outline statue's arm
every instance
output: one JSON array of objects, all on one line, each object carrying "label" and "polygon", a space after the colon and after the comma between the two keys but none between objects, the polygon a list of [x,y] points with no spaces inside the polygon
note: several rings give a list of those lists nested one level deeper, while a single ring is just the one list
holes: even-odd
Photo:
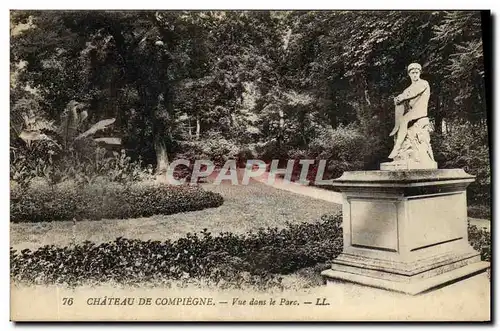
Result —
[{"label": "statue's arm", "polygon": [[397,96],[398,102],[401,102],[405,100],[409,100],[414,98],[420,95],[428,89],[429,89],[429,85],[427,81],[422,81],[420,85],[419,83],[416,87],[406,89],[403,93]]}]

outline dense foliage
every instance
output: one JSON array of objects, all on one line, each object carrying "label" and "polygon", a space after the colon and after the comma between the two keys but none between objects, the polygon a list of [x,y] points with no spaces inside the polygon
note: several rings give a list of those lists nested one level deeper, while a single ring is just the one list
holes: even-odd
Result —
[{"label": "dense foliage", "polygon": [[469,205],[479,212],[468,215],[475,217],[491,217],[490,209],[491,205],[491,182],[490,152],[488,146],[488,132],[486,127],[462,121],[456,121],[446,135],[435,135],[434,141],[437,148],[436,159],[441,168],[462,168],[470,174],[476,176],[475,181],[469,185],[467,192]]},{"label": "dense foliage", "polygon": [[[75,285],[85,283],[111,282],[132,284],[153,282],[167,282],[172,280],[203,279],[217,286],[234,286],[251,285],[264,286],[279,285],[279,275],[291,273],[305,267],[332,260],[341,252],[343,241],[341,223],[341,215],[325,215],[319,222],[290,225],[283,229],[269,228],[240,235],[225,232],[215,237],[205,229],[200,235],[190,234],[173,242],[146,241],[118,238],[112,242],[97,244],[87,242],[69,247],[44,246],[34,251],[27,249],[19,252],[11,248],[11,277],[17,281],[41,284],[62,284]],[[471,225],[469,229],[469,239],[475,249],[482,252],[482,258],[489,261],[491,256],[489,233]]]},{"label": "dense foliage", "polygon": [[125,185],[107,182],[81,186],[68,181],[56,185],[34,184],[24,188],[19,186],[12,189],[11,196],[11,209],[10,213],[12,222],[43,222],[87,219],[91,220],[110,219],[122,219],[144,217],[160,214],[166,215],[175,213],[199,210],[221,206],[224,200],[220,194],[203,190],[199,187],[189,186],[149,185]]},{"label": "dense foliage", "polygon": [[[180,157],[213,159],[218,163],[233,157],[287,158],[299,156],[329,159],[329,176],[336,177],[344,170],[361,169],[377,169],[391,149],[392,141],[388,136],[393,124],[393,98],[409,84],[405,67],[412,61],[423,65],[423,78],[429,81],[431,88],[429,111],[435,130],[435,153],[440,165],[447,167],[465,167],[479,179],[470,193],[473,202],[488,204],[490,175],[488,151],[487,114],[488,104],[483,50],[482,27],[489,28],[489,14],[475,11],[218,11],[177,12],[165,11],[11,11],[11,145],[18,154],[31,154],[33,149],[42,149],[42,155],[53,155],[54,161],[76,159],[83,163],[94,159],[92,144],[112,146],[121,138],[121,146],[134,161],[141,157],[146,164],[152,164],[159,173],[164,171],[169,159]],[[74,141],[75,135],[60,134],[63,126],[81,134],[92,131],[83,141]],[[78,120],[85,113],[85,119],[68,126],[68,113]],[[455,123],[474,128],[456,133]],[[23,137],[37,139],[28,145]]]},{"label": "dense foliage", "polygon": [[107,181],[125,184],[130,184],[145,181],[150,181],[154,179],[153,170],[151,165],[145,166],[141,160],[133,161],[126,154],[124,150],[109,153],[103,148],[96,148],[91,150],[92,158],[82,158],[77,155],[56,160],[55,161],[52,153],[45,153],[45,147],[48,145],[38,144],[27,153],[16,153],[16,150],[11,150],[11,161],[10,172],[11,184],[15,186],[18,185],[24,187],[29,186],[34,181],[42,181],[49,184],[55,184],[67,181],[73,181],[81,185],[97,183],[98,182]]},{"label": "dense foliage", "polygon": [[89,242],[69,247],[44,246],[35,251],[27,249],[20,252],[11,249],[11,276],[16,280],[42,284],[53,283],[75,285],[81,283],[111,282],[126,283],[146,282],[156,280],[173,280],[187,278],[207,278],[219,285],[225,282],[230,282],[234,285],[246,280],[272,280],[271,274],[287,273],[331,259],[340,253],[342,248],[341,216],[323,216],[320,222],[291,225],[284,229],[269,228],[241,235],[225,233],[215,236],[205,230],[200,235],[190,234],[173,242],[146,241],[118,238],[114,241],[97,245]]},{"label": "dense foliage", "polygon": [[485,229],[481,229],[474,225],[468,225],[468,238],[470,243],[475,250],[481,252],[481,259],[484,261],[491,261],[491,232]]}]

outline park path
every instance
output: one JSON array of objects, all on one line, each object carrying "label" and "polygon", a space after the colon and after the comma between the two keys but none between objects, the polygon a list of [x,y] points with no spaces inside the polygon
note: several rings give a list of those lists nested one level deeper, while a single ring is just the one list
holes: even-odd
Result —
[{"label": "park path", "polygon": [[278,189],[284,190],[309,197],[339,204],[342,204],[342,194],[338,192],[328,190],[315,187],[292,182],[287,183],[283,178],[276,176],[275,180],[273,184],[269,184],[268,180],[269,172],[265,172],[262,176],[255,178],[255,180]]},{"label": "park path", "polygon": [[[342,194],[338,192],[328,190],[311,186],[294,183],[286,183],[283,178],[276,176],[274,184],[269,184],[268,180],[269,172],[265,172],[262,176],[254,178],[257,181],[262,183],[273,187],[277,189],[283,190],[317,199],[323,200],[334,203],[338,204],[342,204]],[[469,217],[469,220],[471,224],[484,229],[489,232],[491,231],[490,227],[491,223],[490,220],[473,218]]]},{"label": "park path", "polygon": [[[293,182],[285,182],[283,178],[277,175],[273,184],[269,184],[268,180],[270,172],[265,172],[264,174],[258,177],[251,177],[251,181],[255,181],[280,190],[283,190],[301,195],[310,197],[315,199],[324,200],[333,203],[338,204],[342,204],[342,195],[341,193],[313,187],[300,184]],[[238,183],[241,183],[245,169],[243,168],[238,168],[237,173]],[[207,178],[208,182],[213,182],[218,175],[220,173],[216,170]],[[228,181],[223,181],[222,183],[227,182]]]}]

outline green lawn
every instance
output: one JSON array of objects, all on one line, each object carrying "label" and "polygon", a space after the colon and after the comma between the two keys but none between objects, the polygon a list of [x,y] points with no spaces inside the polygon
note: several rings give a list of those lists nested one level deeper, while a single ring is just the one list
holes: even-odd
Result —
[{"label": "green lawn", "polygon": [[176,239],[183,236],[188,232],[198,232],[206,228],[212,233],[229,232],[240,233],[268,226],[275,227],[284,227],[287,220],[294,223],[307,222],[312,222],[318,219],[324,214],[329,214],[340,211],[341,206],[336,204],[299,195],[285,191],[276,189],[261,183],[252,181],[246,186],[239,185],[233,186],[226,182],[221,185],[215,185],[208,183],[202,185],[205,189],[221,193],[224,198],[224,203],[221,207],[171,215],[159,215],[151,217],[120,220],[82,221],[77,222],[11,223],[10,240],[11,246],[18,250],[26,248],[34,249],[46,245],[66,246],[72,243],[78,243],[88,240],[98,243],[111,241],[118,237],[146,240],[157,240]]}]

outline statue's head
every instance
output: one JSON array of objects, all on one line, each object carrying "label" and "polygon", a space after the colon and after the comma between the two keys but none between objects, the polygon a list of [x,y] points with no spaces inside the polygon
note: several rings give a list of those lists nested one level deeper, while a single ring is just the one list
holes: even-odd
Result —
[{"label": "statue's head", "polygon": [[417,63],[411,63],[408,67],[408,74],[413,82],[417,82],[420,78],[421,73],[422,69],[421,65]]}]

